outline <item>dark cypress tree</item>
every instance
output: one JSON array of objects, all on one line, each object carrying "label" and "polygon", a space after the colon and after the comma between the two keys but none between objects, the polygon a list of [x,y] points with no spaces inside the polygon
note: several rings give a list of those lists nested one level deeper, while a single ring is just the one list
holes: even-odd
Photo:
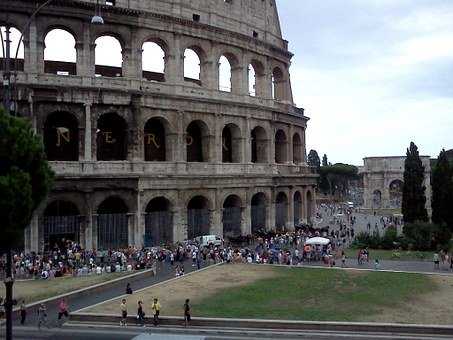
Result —
[{"label": "dark cypress tree", "polygon": [[322,160],[322,166],[326,166],[330,165],[328,163],[328,159],[326,154],[324,154]]},{"label": "dark cypress tree", "polygon": [[408,150],[407,148],[407,156],[405,161],[404,180],[402,206],[402,213],[404,217],[404,221],[407,223],[414,223],[415,221],[428,222],[428,216],[425,204],[426,204],[425,187],[423,184],[424,178],[424,167],[420,158],[417,146],[412,141]]},{"label": "dark cypress tree", "polygon": [[433,170],[432,177],[432,220],[435,224],[442,225],[444,224],[448,226],[451,231],[453,231],[453,212],[452,214],[453,206],[453,190],[452,169],[447,157],[446,151],[443,148],[438,157],[437,162]]},{"label": "dark cypress tree", "polygon": [[307,162],[309,166],[316,168],[316,169],[319,173],[320,165],[321,165],[319,156],[316,150],[310,150],[310,151],[307,158]]}]

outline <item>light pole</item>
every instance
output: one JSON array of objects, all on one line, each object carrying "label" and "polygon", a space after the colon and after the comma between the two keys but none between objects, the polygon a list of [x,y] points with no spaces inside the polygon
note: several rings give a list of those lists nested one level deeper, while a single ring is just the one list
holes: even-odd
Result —
[{"label": "light pole", "polygon": [[[9,23],[5,25],[5,40],[0,28],[0,36],[5,65],[3,76],[3,105],[8,115],[10,113],[12,104],[11,97],[11,51],[10,28]],[[13,288],[14,280],[12,270],[12,249],[10,246],[6,251],[7,258],[5,272],[6,276],[4,281],[6,293],[4,304],[6,319],[6,340],[12,340],[12,312],[14,303],[13,298]],[[53,0],[47,0],[36,9],[31,15],[21,30],[21,35],[17,44],[15,55],[13,71],[17,71],[17,61],[20,45],[23,39],[24,32],[28,30],[32,21],[42,8],[50,4]],[[100,25],[105,24],[100,12],[99,0],[97,0],[94,14],[91,20],[91,24]]]}]

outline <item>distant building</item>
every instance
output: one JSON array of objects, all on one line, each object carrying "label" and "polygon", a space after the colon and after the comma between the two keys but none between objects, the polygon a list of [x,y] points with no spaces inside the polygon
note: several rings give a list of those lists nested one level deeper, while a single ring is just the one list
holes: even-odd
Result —
[{"label": "distant building", "polygon": [[[364,201],[363,206],[364,209],[388,209],[397,210],[401,209],[403,185],[404,168],[405,156],[392,156],[390,157],[370,157],[364,158],[364,166],[359,168],[359,173],[363,178],[363,197]],[[426,188],[426,207],[430,215],[431,212],[431,186],[430,179],[431,175],[430,156],[421,156],[422,163],[425,168],[425,179],[424,184]]]}]

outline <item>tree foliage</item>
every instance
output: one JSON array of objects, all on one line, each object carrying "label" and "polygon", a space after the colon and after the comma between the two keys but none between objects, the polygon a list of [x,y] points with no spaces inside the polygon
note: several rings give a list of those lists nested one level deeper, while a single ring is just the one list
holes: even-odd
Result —
[{"label": "tree foliage", "polygon": [[308,165],[317,169],[318,172],[320,168],[320,159],[318,154],[316,150],[310,150],[309,155],[308,153],[307,161]]},{"label": "tree foliage", "polygon": [[441,225],[447,225],[453,233],[453,182],[452,175],[453,177],[452,167],[448,161],[446,151],[442,150],[439,155],[437,161],[432,173],[432,222]]},{"label": "tree foliage", "polygon": [[413,223],[417,221],[424,222],[428,222],[428,214],[425,206],[426,202],[424,179],[424,167],[420,158],[417,146],[412,141],[407,151],[407,156],[405,161],[404,180],[402,206],[402,213],[404,217],[404,221],[407,223]]},{"label": "tree foliage", "polygon": [[324,154],[322,160],[322,166],[327,166],[329,165],[327,156],[328,155]]},{"label": "tree foliage", "polygon": [[0,224],[0,248],[8,248],[16,246],[23,236],[23,231],[29,223],[33,212],[47,195],[53,179],[53,174],[47,162],[41,140],[35,136],[30,124],[23,119],[9,116],[0,108]]},{"label": "tree foliage", "polygon": [[320,169],[320,189],[324,192],[333,195],[337,193],[341,195],[346,195],[349,187],[349,180],[357,179],[358,175],[358,169],[356,166],[347,164],[337,163],[332,165],[322,166]]}]

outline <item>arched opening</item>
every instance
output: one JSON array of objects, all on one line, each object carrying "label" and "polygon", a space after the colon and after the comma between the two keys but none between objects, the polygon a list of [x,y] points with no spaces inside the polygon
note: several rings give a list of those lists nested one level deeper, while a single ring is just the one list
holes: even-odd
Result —
[{"label": "arched opening", "polygon": [[313,209],[313,196],[311,192],[312,191],[308,191],[306,195],[307,197],[307,221],[310,225],[312,223]]},{"label": "arched opening", "polygon": [[377,190],[376,189],[373,193],[372,198],[373,208],[376,209],[380,209],[382,206],[382,196],[381,191]]},{"label": "arched opening", "polygon": [[161,82],[165,82],[166,55],[165,51],[161,44],[152,41],[148,41],[143,44],[142,49],[142,75],[144,79],[151,81]]},{"label": "arched opening", "polygon": [[265,90],[266,86],[266,78],[264,72],[264,68],[261,62],[256,60],[252,60],[248,67],[248,77],[249,95],[255,97],[264,97]]},{"label": "arched opening", "polygon": [[112,77],[122,77],[122,66],[123,60],[122,51],[122,47],[119,41],[115,37],[106,35],[99,37],[95,40],[95,76]]},{"label": "arched opening", "polygon": [[145,224],[145,236],[144,243],[146,247],[169,245],[173,243],[173,215],[170,208],[170,203],[165,197],[158,197],[151,200],[146,207]]},{"label": "arched opening", "polygon": [[186,130],[186,140],[187,162],[207,162],[209,158],[209,140],[208,129],[205,123],[201,121],[192,121],[188,126]]},{"label": "arched opening", "polygon": [[97,225],[98,249],[108,250],[109,249],[119,249],[128,247],[128,208],[122,199],[118,197],[109,197],[100,204],[97,210]]},{"label": "arched opening", "polygon": [[293,137],[292,143],[293,145],[293,163],[296,164],[300,164],[302,161],[302,144],[300,136],[298,133],[295,133]]},{"label": "arched opening", "polygon": [[283,192],[279,192],[276,198],[276,215],[275,219],[276,223],[276,230],[280,232],[285,230],[286,228],[287,223],[288,219],[288,199],[287,195]]},{"label": "arched opening", "polygon": [[[20,31],[13,27],[9,27],[10,41],[11,50],[10,57],[10,70],[14,70],[23,71],[24,67],[24,45],[22,40],[20,43],[16,62],[15,57],[21,34]],[[5,66],[5,57],[3,52],[3,48],[0,48],[0,70],[3,70]],[[0,26],[0,30],[3,41],[3,45],[5,46],[6,34],[6,26]]]},{"label": "arched opening", "polygon": [[267,215],[266,206],[266,197],[264,193],[257,193],[252,197],[251,204],[251,226],[252,234],[257,234],[255,233],[266,231],[266,213]]},{"label": "arched opening", "polygon": [[272,85],[273,90],[272,92],[274,100],[281,101],[285,99],[285,81],[284,76],[282,70],[278,67],[277,67],[273,69],[272,77],[273,87]]},{"label": "arched opening", "polygon": [[187,208],[187,220],[188,234],[187,238],[191,240],[199,236],[207,235],[211,234],[210,233],[211,214],[209,208],[209,201],[205,197],[201,196],[196,196],[189,201]]},{"label": "arched opening", "polygon": [[194,48],[187,48],[184,53],[184,80],[201,86],[201,63],[199,53],[196,52]]},{"label": "arched opening", "polygon": [[248,81],[249,95],[253,97],[255,97],[257,92],[257,88],[256,90],[257,85],[256,76],[256,72],[254,67],[253,64],[249,64],[248,69]]},{"label": "arched opening", "polygon": [[237,125],[233,124],[229,124],[224,127],[222,134],[222,163],[241,163],[241,136],[240,131]]},{"label": "arched opening", "polygon": [[252,163],[267,163],[268,159],[267,143],[268,143],[265,129],[259,126],[257,126],[252,130],[251,135],[251,159]]},{"label": "arched opening", "polygon": [[162,162],[167,161],[167,144],[166,138],[167,130],[165,126],[160,118],[151,118],[146,122],[144,129],[144,139],[145,161],[158,162]]},{"label": "arched opening", "polygon": [[232,71],[230,62],[226,56],[221,56],[219,60],[218,73],[219,71],[219,90],[225,92],[231,92],[232,88],[232,83],[231,79],[232,75]]},{"label": "arched opening", "polygon": [[79,161],[79,131],[77,118],[72,114],[65,112],[56,112],[49,115],[45,121],[44,130],[44,145],[48,161]]},{"label": "arched opening", "polygon": [[294,225],[297,226],[303,221],[301,221],[302,217],[302,196],[300,192],[298,191],[297,190],[294,194]]},{"label": "arched opening", "polygon": [[46,208],[40,221],[40,229],[42,230],[44,250],[57,249],[63,249],[68,245],[68,241],[79,243],[80,241],[80,228],[82,220],[79,210],[75,204],[68,201],[58,200],[49,204]]},{"label": "arched opening", "polygon": [[234,195],[230,195],[225,199],[223,206],[223,230],[224,238],[233,238],[241,236],[242,212],[242,204],[241,200],[238,196]]},{"label": "arched opening", "polygon": [[275,136],[275,163],[279,164],[283,164],[287,162],[287,138],[285,132],[282,130],[278,130]]},{"label": "arched opening", "polygon": [[391,182],[389,188],[389,192],[390,208],[395,209],[401,208],[402,203],[403,189],[403,181],[397,179]]},{"label": "arched opening", "polygon": [[77,53],[75,46],[76,41],[73,35],[66,30],[62,29],[53,29],[47,33],[44,41],[45,45],[44,52],[44,69],[45,73],[48,73],[60,75],[76,75],[77,73],[76,69]]},{"label": "arched opening", "polygon": [[102,161],[127,160],[127,125],[124,119],[115,113],[108,113],[103,115],[98,119],[97,126],[97,160]]}]

